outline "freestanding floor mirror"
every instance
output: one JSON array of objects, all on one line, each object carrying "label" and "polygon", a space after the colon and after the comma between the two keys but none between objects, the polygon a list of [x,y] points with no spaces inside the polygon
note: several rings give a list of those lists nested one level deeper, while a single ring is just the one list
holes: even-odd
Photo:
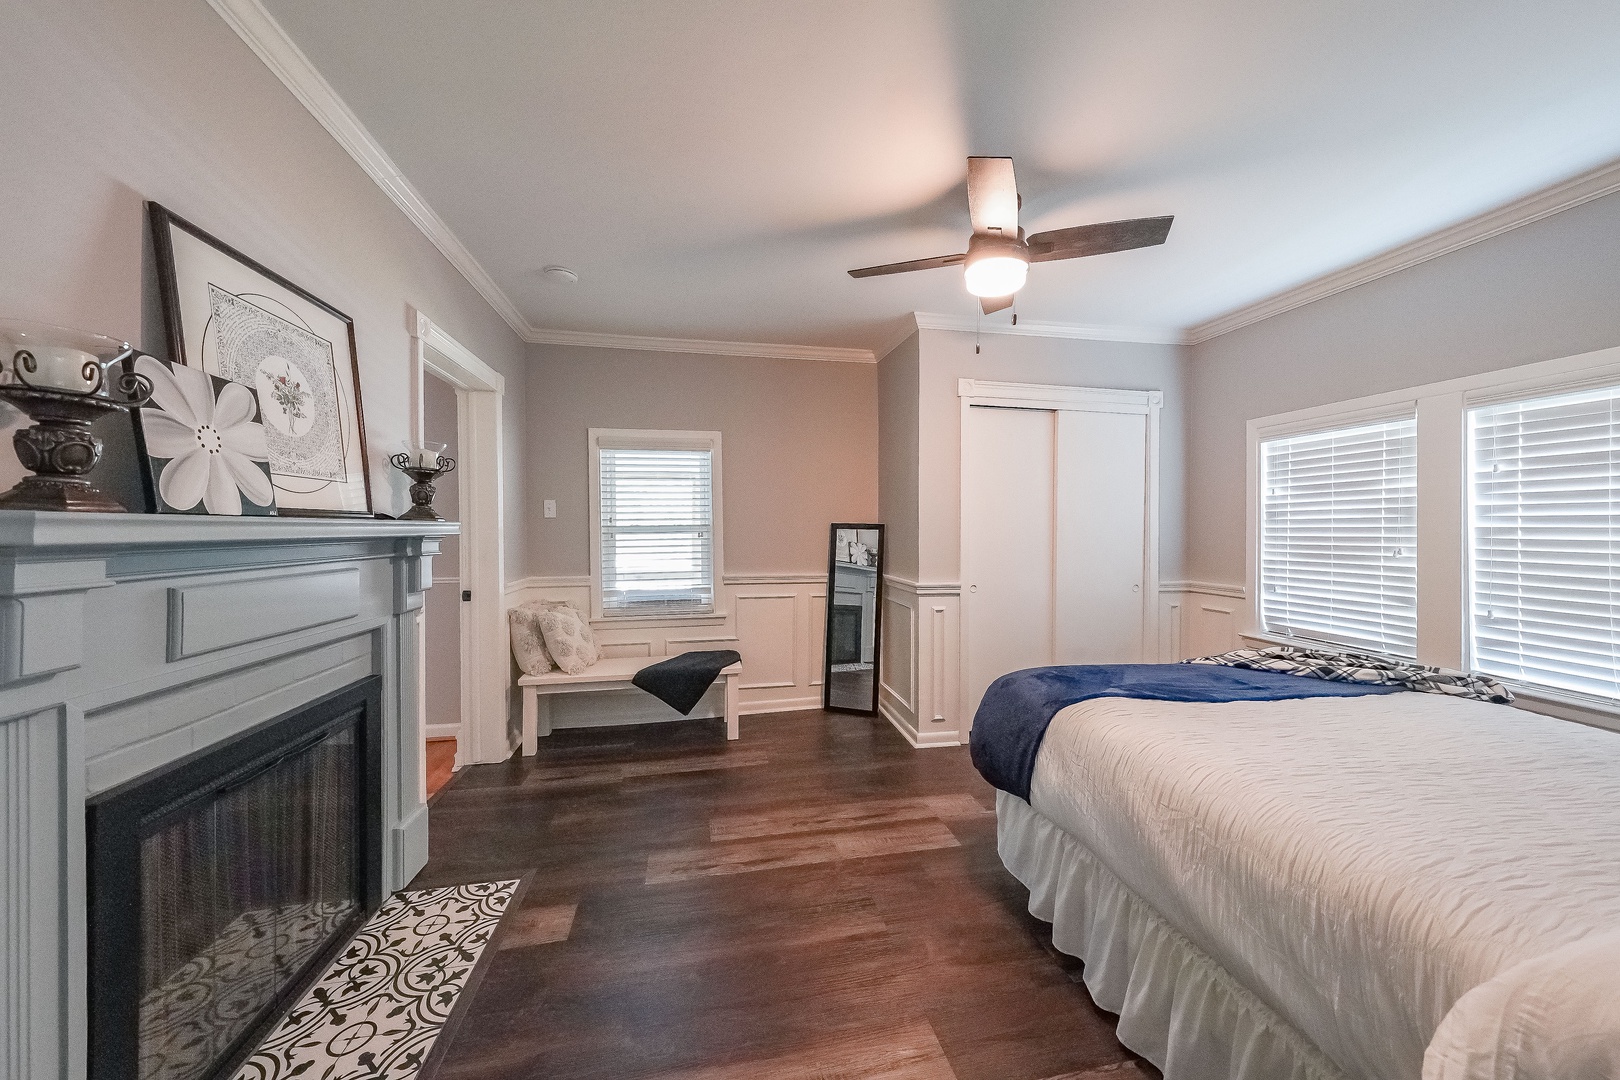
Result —
[{"label": "freestanding floor mirror", "polygon": [[884,525],[877,524],[834,523],[830,530],[829,563],[826,602],[823,696],[824,709],[872,715],[877,714],[878,675],[881,652],[881,622],[884,555]]}]

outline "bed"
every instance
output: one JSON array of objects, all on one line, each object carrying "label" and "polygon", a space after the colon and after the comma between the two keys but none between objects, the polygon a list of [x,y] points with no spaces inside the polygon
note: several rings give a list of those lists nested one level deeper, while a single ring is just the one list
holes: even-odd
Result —
[{"label": "bed", "polygon": [[[1158,700],[1147,690],[1128,697],[1097,695],[1059,709],[1039,739],[1025,797],[1002,775],[997,800],[999,846],[1004,865],[1030,889],[1030,911],[1052,925],[1055,946],[1085,961],[1085,981],[1099,1005],[1120,1014],[1119,1038],[1177,1080],[1485,1080],[1620,1077],[1620,735],[1480,701],[1409,692],[1251,700]],[[976,723],[975,761],[987,751]]]}]

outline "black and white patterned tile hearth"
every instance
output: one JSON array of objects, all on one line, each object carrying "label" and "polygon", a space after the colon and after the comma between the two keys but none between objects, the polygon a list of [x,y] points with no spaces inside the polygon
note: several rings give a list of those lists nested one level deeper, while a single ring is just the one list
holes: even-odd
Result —
[{"label": "black and white patterned tile hearth", "polygon": [[327,1080],[412,1080],[421,1069],[520,882],[516,880],[461,885],[397,894],[388,900],[237,1072],[234,1080],[284,1080],[294,1076]]}]

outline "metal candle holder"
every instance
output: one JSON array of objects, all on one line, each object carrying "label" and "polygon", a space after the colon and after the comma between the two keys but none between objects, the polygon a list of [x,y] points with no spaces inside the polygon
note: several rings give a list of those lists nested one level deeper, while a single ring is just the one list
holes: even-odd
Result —
[{"label": "metal candle holder", "polygon": [[399,520],[445,521],[434,509],[432,504],[435,493],[435,481],[441,476],[454,470],[455,462],[453,458],[441,455],[435,468],[428,469],[411,464],[411,454],[401,451],[390,458],[391,463],[414,481],[409,490],[413,506],[401,516]]},{"label": "metal candle holder", "polygon": [[149,401],[152,386],[144,377],[130,373],[119,377],[119,388],[126,400],[30,387],[20,383],[0,384],[0,396],[33,419],[36,425],[14,431],[13,446],[19,461],[31,473],[0,497],[0,510],[126,512],[126,507],[92,485],[84,476],[99,462],[103,449],[101,440],[91,432],[91,423],[108,413],[126,412]]}]

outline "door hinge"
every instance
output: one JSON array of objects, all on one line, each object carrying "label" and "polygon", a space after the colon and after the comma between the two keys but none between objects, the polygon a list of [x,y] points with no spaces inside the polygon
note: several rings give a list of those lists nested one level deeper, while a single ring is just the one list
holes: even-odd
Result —
[{"label": "door hinge", "polygon": [[471,590],[463,590],[461,593],[461,600],[465,602],[472,600],[472,594]]}]

